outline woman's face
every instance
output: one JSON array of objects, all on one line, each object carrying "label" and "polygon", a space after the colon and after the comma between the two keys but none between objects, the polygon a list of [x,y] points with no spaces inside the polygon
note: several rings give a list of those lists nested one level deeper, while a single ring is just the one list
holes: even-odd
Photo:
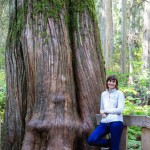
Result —
[{"label": "woman's face", "polygon": [[107,83],[109,90],[114,89],[116,86],[116,80],[109,80]]}]

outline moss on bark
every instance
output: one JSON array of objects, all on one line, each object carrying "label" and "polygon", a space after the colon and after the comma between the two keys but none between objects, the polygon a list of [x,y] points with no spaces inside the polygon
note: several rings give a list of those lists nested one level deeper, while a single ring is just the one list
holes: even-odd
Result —
[{"label": "moss on bark", "polygon": [[45,19],[50,18],[48,17],[59,18],[59,15],[64,5],[64,0],[50,0],[52,1],[46,0],[39,0],[34,3],[33,4],[33,15],[35,15],[40,14],[38,13],[44,14]]},{"label": "moss on bark", "polygon": [[95,21],[96,16],[96,12],[94,2],[93,0],[72,0],[72,2],[70,4],[70,19],[73,19],[71,20],[72,22],[72,28],[73,30],[77,30],[78,21],[77,18],[78,14],[80,16],[84,11],[88,11],[87,12],[91,18],[92,19],[94,19]]}]

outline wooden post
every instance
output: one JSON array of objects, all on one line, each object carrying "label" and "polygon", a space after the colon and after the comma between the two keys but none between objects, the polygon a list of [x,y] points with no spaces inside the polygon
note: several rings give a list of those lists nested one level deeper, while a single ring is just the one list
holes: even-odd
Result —
[{"label": "wooden post", "polygon": [[128,136],[128,128],[129,127],[125,126],[122,133],[120,144],[120,150],[127,150]]},{"label": "wooden post", "polygon": [[142,130],[141,140],[142,146],[142,150],[149,150],[150,148],[150,129],[143,127]]}]

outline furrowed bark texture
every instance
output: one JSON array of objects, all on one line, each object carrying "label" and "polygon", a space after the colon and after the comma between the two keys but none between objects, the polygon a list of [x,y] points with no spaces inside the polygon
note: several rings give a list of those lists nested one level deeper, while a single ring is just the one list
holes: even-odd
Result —
[{"label": "furrowed bark texture", "polygon": [[[37,1],[35,0],[21,1],[10,0],[10,24],[7,45],[6,57],[7,85],[7,96],[5,116],[3,127],[3,149],[6,150],[57,150],[61,149],[66,150],[93,149],[86,144],[87,137],[94,127],[95,125],[95,113],[99,113],[99,105],[100,93],[104,90],[105,84],[105,74],[103,62],[101,54],[97,24],[95,20],[89,14],[89,10],[88,5],[91,4],[90,7],[94,8],[93,2],[91,0],[87,2],[81,1],[56,1],[50,0]],[[82,10],[74,9],[73,6],[78,7],[82,3]],[[76,18],[76,22],[73,22],[72,15]]]}]

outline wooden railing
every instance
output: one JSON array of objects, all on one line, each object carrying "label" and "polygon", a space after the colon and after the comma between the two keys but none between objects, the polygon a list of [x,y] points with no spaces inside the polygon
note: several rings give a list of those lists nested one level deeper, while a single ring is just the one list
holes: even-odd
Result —
[{"label": "wooden railing", "polygon": [[[128,136],[128,126],[135,126],[142,127],[141,134],[141,144],[142,150],[150,150],[150,117],[145,116],[125,115],[122,117],[124,118],[124,122],[125,126],[123,130],[122,137],[121,136],[120,150],[127,150]],[[101,116],[100,114],[96,114],[96,120],[98,125],[100,121],[101,120]]]}]

